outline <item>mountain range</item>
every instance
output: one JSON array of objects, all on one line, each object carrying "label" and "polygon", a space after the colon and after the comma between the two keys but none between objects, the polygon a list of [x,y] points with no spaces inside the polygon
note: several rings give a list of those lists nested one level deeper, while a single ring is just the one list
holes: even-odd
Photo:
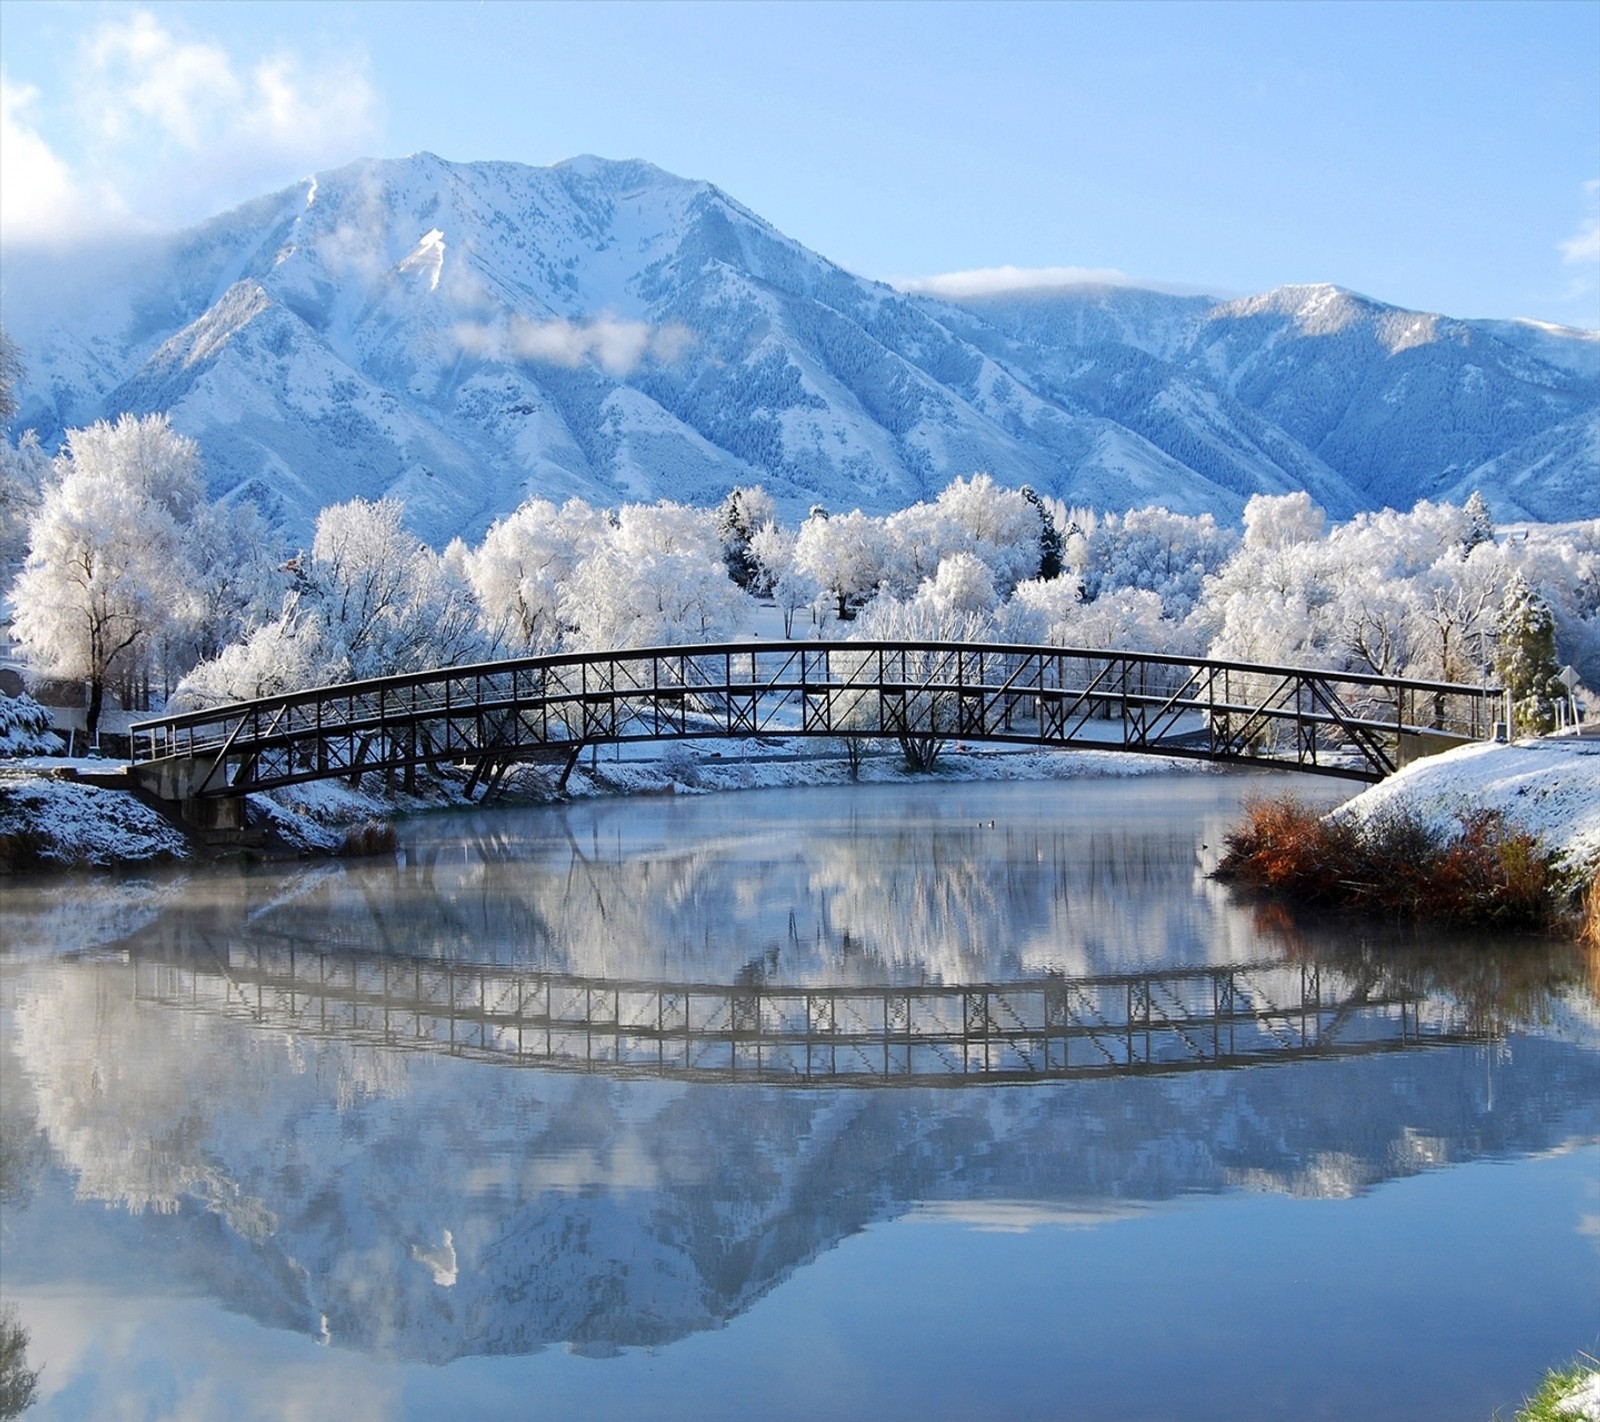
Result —
[{"label": "mountain range", "polygon": [[355,496],[404,498],[413,528],[431,543],[476,536],[527,497],[715,503],[734,485],[763,483],[791,519],[815,504],[887,513],[979,469],[1079,505],[1110,510],[1151,504],[1234,519],[1252,494],[1306,490],[1333,515],[1483,492],[1497,518],[1553,521],[1600,516],[1600,333],[1521,322],[1462,320],[1394,308],[1330,285],[1297,286],[1230,301],[1119,286],[1072,286],[952,302],[861,279],[793,241],[715,187],[639,163],[583,157],[543,169],[510,163],[454,163],[426,154],[325,172],[178,234],[99,251],[7,253],[4,322],[26,365],[18,422],[54,449],[68,429],[124,412],[170,412],[175,427],[199,439],[213,495],[254,499],[290,539],[304,539],[320,507]]}]

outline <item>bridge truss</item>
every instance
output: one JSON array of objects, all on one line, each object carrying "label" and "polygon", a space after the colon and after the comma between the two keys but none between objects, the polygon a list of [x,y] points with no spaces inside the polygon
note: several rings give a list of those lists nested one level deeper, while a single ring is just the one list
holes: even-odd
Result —
[{"label": "bridge truss", "polygon": [[1492,688],[1134,652],[991,644],[836,641],[715,645],[535,657],[337,685],[140,722],[131,728],[134,771],[146,788],[173,802],[235,796],[303,781],[449,763],[470,767],[473,784],[492,784],[514,763],[540,761],[571,767],[583,748],[599,744],[701,738],[812,737],[897,740],[913,760],[954,739],[1056,748],[1087,747],[1282,766],[1376,781],[1393,771],[1421,747],[1487,737],[1500,694]]}]

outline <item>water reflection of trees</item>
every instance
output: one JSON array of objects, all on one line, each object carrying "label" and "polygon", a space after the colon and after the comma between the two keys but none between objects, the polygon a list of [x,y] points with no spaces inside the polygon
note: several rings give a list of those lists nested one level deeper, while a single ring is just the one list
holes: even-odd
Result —
[{"label": "water reflection of trees", "polygon": [[1468,1030],[1491,1035],[1546,1024],[1557,1005],[1600,1022],[1600,977],[1594,952],[1575,942],[1537,937],[1436,931],[1406,923],[1376,922],[1358,916],[1321,914],[1274,902],[1254,906],[1253,924],[1262,942],[1278,946],[1292,960],[1322,964],[1339,972],[1369,976],[1377,990],[1433,998],[1447,997],[1461,1007]]},{"label": "water reflection of trees", "polygon": [[637,848],[599,833],[530,848],[510,837],[413,845],[400,866],[365,864],[307,876],[299,890],[242,882],[243,913],[188,906],[178,911],[197,923],[209,913],[219,930],[243,917],[247,932],[328,947],[399,952],[456,961],[499,962],[579,975],[730,982],[742,969],[784,983],[972,981],[1045,971],[1108,970],[1170,960],[1206,961],[1228,905],[1193,895],[1193,831],[1156,827],[1057,827],[1002,819],[886,825],[879,819],[842,817],[817,828],[764,824]]}]

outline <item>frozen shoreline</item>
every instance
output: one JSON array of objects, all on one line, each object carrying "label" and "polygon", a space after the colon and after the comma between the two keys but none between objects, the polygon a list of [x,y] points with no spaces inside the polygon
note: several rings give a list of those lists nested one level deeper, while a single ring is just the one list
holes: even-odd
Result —
[{"label": "frozen shoreline", "polygon": [[[1404,804],[1444,830],[1453,827],[1463,809],[1495,809],[1533,833],[1580,873],[1600,867],[1600,741],[1550,738],[1511,744],[1478,743],[1425,759],[1359,794],[1338,812],[1366,817]],[[39,869],[121,868],[197,857],[192,846],[164,818],[129,795],[58,777],[70,767],[106,771],[107,762],[38,758],[0,767],[0,841],[18,835],[38,846]],[[769,754],[726,753],[706,742],[596,753],[574,767],[562,799],[637,794],[703,794],[749,789],[845,784],[852,779],[846,758],[798,753],[783,743],[768,746]],[[951,748],[930,776],[909,771],[896,753],[864,756],[856,777],[861,783],[1035,781],[1172,772],[1219,773],[1203,762],[1116,751],[1041,751]],[[322,781],[250,798],[252,820],[269,826],[285,847],[316,855],[337,852],[347,829],[367,821],[467,806],[455,785],[427,795],[355,789],[343,782]],[[531,767],[509,783],[508,799],[525,803],[551,799],[550,788]]]}]

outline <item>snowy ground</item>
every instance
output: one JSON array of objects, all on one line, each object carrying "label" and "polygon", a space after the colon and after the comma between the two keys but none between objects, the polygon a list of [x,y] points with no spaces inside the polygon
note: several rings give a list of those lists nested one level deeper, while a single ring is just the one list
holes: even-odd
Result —
[{"label": "snowy ground", "polygon": [[191,848],[185,836],[155,812],[127,793],[8,769],[0,778],[0,869],[5,865],[7,841],[19,847],[26,858],[36,855],[43,867],[79,868],[166,861],[188,857]]},{"label": "snowy ground", "polygon": [[1540,837],[1548,850],[1557,852],[1576,869],[1600,869],[1600,738],[1551,737],[1506,745],[1483,742],[1420,760],[1347,803],[1337,813],[1369,817],[1405,805],[1443,832],[1456,828],[1462,810],[1489,809],[1501,811],[1508,820]]},{"label": "snowy ground", "polygon": [[1578,1422],[1600,1422],[1600,1369],[1589,1374],[1576,1388],[1564,1398],[1559,1406],[1560,1412],[1573,1418]]}]

